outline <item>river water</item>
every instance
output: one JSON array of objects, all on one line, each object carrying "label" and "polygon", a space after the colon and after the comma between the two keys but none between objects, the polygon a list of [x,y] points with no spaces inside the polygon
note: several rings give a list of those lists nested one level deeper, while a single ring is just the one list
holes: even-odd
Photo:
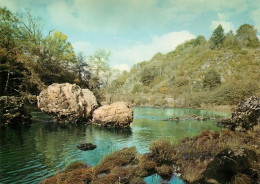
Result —
[{"label": "river water", "polygon": [[[16,184],[37,183],[45,177],[47,177],[61,170],[74,161],[80,161],[88,163],[90,165],[95,165],[99,163],[101,159],[110,153],[121,148],[135,146],[139,153],[149,152],[149,147],[156,139],[165,139],[173,143],[177,143],[181,139],[188,136],[193,136],[204,130],[218,130],[219,128],[215,125],[213,120],[202,121],[192,120],[191,119],[179,122],[163,121],[170,117],[183,117],[186,115],[194,115],[208,117],[222,117],[228,114],[210,111],[194,109],[168,109],[146,108],[135,107],[134,110],[134,121],[131,125],[131,130],[127,131],[119,131],[88,125],[63,125],[50,122],[51,118],[35,109],[32,110],[32,115],[37,122],[28,127],[13,128],[0,126],[0,184]],[[85,152],[76,148],[77,144],[90,142],[98,146],[95,150]],[[160,183],[160,178],[157,176],[150,176],[144,180],[149,184],[153,184]],[[179,184],[183,183],[179,178],[173,177],[169,183],[174,184]]]}]

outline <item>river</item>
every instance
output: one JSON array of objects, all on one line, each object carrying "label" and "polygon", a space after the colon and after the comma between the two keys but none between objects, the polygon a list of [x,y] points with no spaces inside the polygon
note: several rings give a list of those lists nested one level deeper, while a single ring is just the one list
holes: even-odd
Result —
[{"label": "river", "polygon": [[[163,121],[170,117],[183,117],[186,115],[194,115],[208,117],[222,117],[228,114],[210,111],[194,109],[168,109],[148,108],[134,107],[134,120],[129,131],[120,131],[88,125],[76,125],[72,124],[68,125],[56,124],[52,122],[50,117],[38,111],[37,109],[31,108],[33,117],[37,122],[27,127],[13,128],[4,126],[0,127],[0,184],[37,183],[44,178],[49,176],[61,170],[74,161],[80,161],[88,163],[90,165],[95,165],[99,163],[101,159],[110,153],[121,148],[135,146],[139,153],[144,153],[149,152],[149,147],[156,139],[165,139],[173,143],[177,143],[182,138],[196,135],[204,130],[218,130],[219,128],[215,125],[213,120],[201,121],[191,119],[177,122]],[[76,148],[77,144],[90,142],[98,146],[95,150],[85,152]],[[151,176],[144,179],[149,184],[160,183],[160,178],[156,176]],[[174,184],[179,184],[184,183],[177,177],[173,177],[169,183]]]}]

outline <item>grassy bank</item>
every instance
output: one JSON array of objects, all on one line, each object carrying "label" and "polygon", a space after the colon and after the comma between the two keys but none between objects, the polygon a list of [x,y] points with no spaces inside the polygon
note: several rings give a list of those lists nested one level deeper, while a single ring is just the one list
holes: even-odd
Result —
[{"label": "grassy bank", "polygon": [[231,114],[234,110],[236,107],[236,105],[215,105],[217,106],[211,105],[203,105],[203,106],[199,108],[206,110],[210,110],[220,112],[225,112]]},{"label": "grassy bank", "polygon": [[[242,183],[246,184],[259,182],[260,176],[260,125],[258,125],[253,130],[245,132],[234,132],[226,130],[215,132],[205,131],[195,137],[183,139],[180,143],[173,145],[167,141],[159,140],[155,142],[151,145],[149,154],[141,155],[137,153],[135,148],[125,148],[119,151],[114,152],[106,157],[95,167],[90,167],[85,164],[76,162],[71,164],[63,171],[53,176],[42,181],[42,184],[53,184],[62,183],[66,184],[73,183],[77,184],[94,183],[100,184],[105,183],[146,183],[142,180],[147,176],[157,173],[163,178],[168,179],[175,173],[180,173],[181,178],[188,183],[219,183],[228,182],[232,184],[237,184]],[[235,162],[226,162],[226,159],[222,160],[222,165],[216,161],[228,157],[232,158]]]}]

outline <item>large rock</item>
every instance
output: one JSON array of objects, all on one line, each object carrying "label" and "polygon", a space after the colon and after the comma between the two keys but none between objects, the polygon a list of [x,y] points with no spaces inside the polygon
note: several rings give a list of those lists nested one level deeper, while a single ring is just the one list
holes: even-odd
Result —
[{"label": "large rock", "polygon": [[211,181],[215,180],[218,183],[229,183],[235,177],[240,174],[245,174],[249,176],[249,178],[254,175],[256,174],[254,170],[255,169],[251,169],[251,165],[256,163],[257,159],[257,156],[255,152],[251,150],[245,148],[241,148],[234,150],[232,150],[228,148],[226,148],[216,155],[214,159],[210,162],[205,171],[203,175],[204,175],[205,180]]},{"label": "large rock", "polygon": [[240,103],[236,109],[232,114],[232,115],[231,119],[224,119],[218,122],[218,124],[226,127],[232,130],[247,130],[254,127],[256,125],[260,123],[260,98],[258,97],[253,96]]},{"label": "large rock", "polygon": [[65,83],[61,84],[53,83],[55,84],[50,85],[47,89],[43,90],[37,98],[38,100],[38,107],[44,112],[53,116],[58,120],[65,121],[79,121],[89,119],[92,115],[92,113],[98,106],[95,95],[90,90],[86,89],[82,89],[78,86],[74,84]]},{"label": "large rock", "polygon": [[129,127],[131,122],[133,121],[133,110],[127,106],[127,104],[123,102],[117,102],[109,105],[105,105],[101,107],[94,111],[93,116],[92,123],[102,125],[100,126],[113,127]]},{"label": "large rock", "polygon": [[31,117],[31,116],[24,106],[24,102],[22,98],[21,97],[7,96],[1,96],[0,99],[0,124],[13,125],[17,126],[15,125],[27,124],[32,122]]}]

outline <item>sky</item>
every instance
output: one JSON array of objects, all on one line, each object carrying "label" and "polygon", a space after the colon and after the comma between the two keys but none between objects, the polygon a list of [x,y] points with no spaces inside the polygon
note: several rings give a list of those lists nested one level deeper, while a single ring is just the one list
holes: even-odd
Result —
[{"label": "sky", "polygon": [[203,35],[208,39],[216,27],[221,23],[227,33],[230,30],[236,31],[240,25],[247,23],[253,25],[260,31],[260,0],[0,0],[0,6],[5,7],[14,12],[24,12],[29,11],[42,22],[45,31],[56,30],[63,32],[68,36],[68,41],[72,43],[76,52],[82,52],[87,56],[92,55],[96,50],[101,49],[109,50],[111,54],[109,62],[110,66],[122,70],[129,70],[131,66],[139,62],[151,59],[153,55],[159,52],[164,54],[175,49],[176,46],[199,35]]}]

